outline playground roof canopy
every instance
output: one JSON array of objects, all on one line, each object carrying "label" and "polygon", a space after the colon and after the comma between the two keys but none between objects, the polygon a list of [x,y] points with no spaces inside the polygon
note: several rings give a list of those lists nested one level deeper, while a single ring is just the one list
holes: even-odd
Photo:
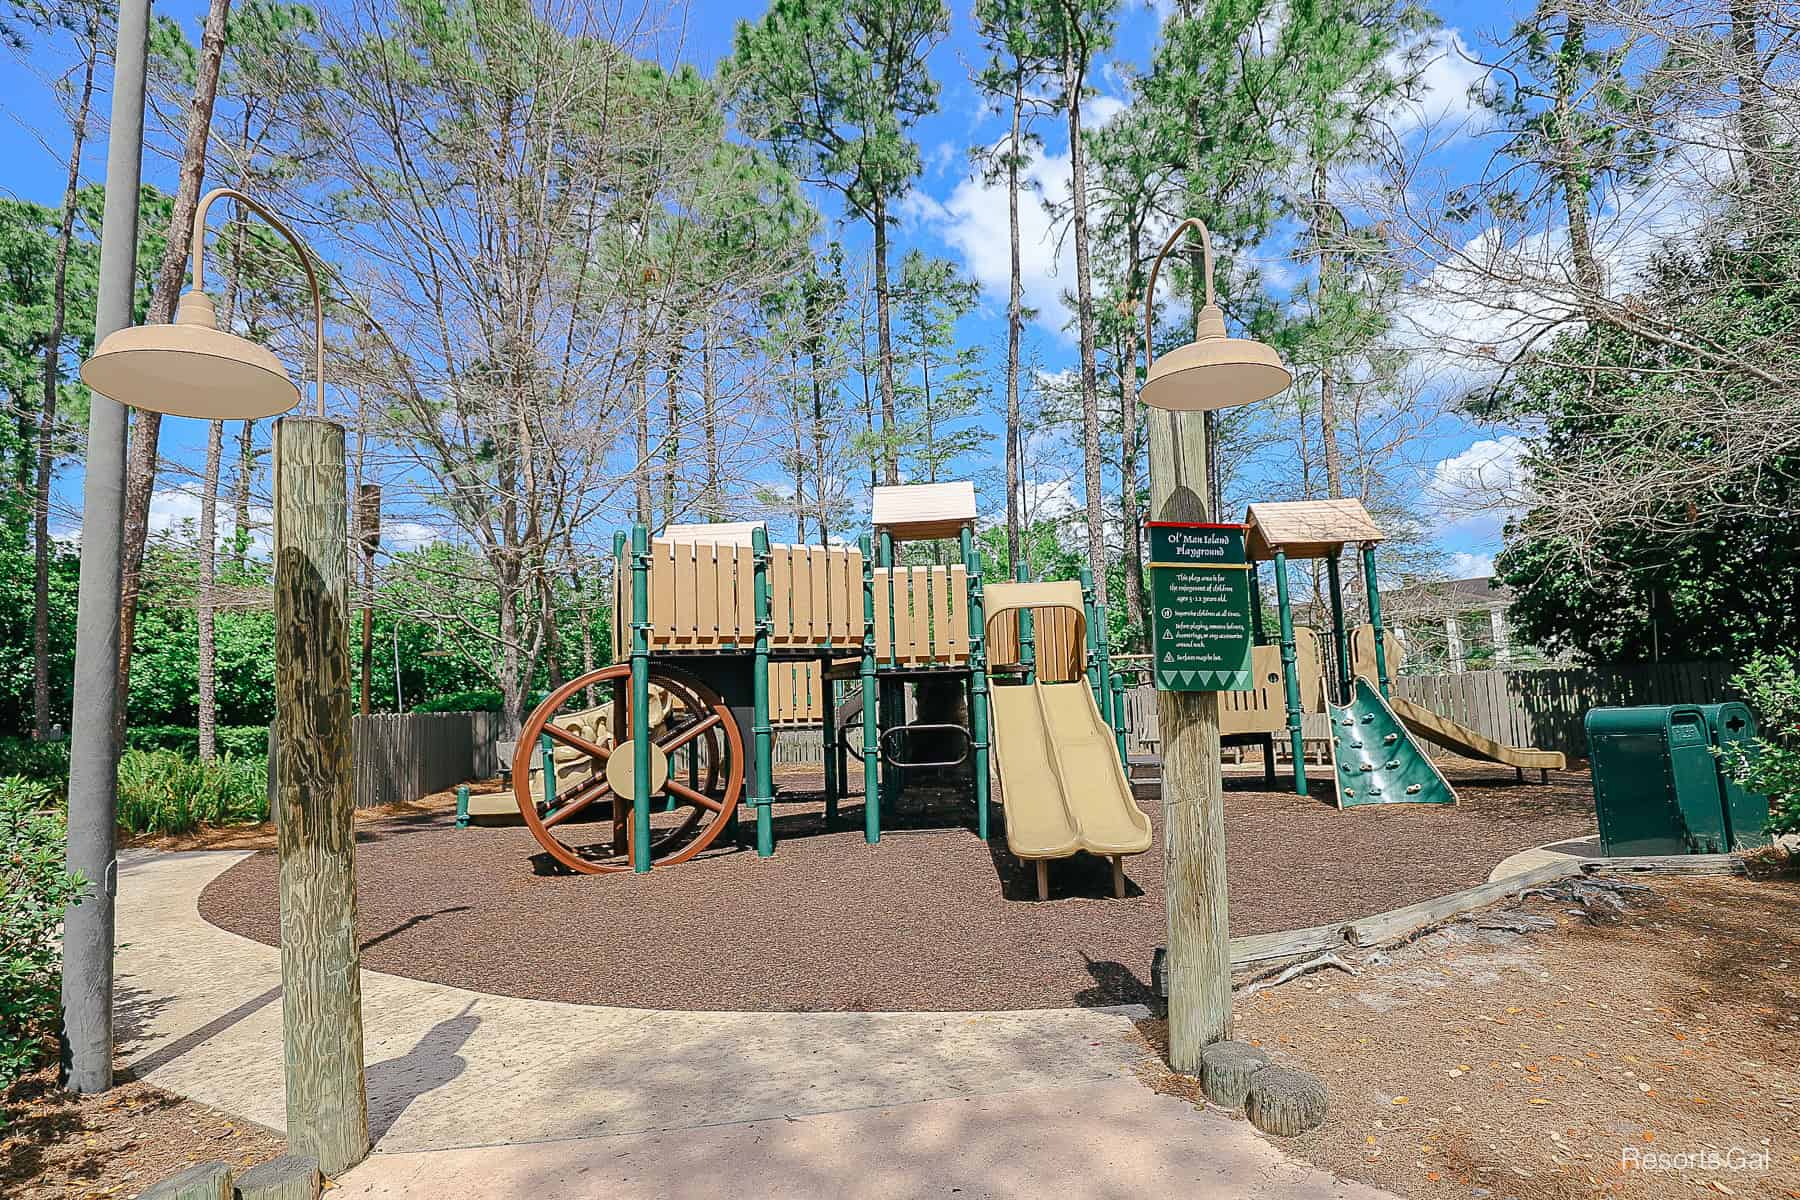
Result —
[{"label": "playground roof canopy", "polygon": [[1278,549],[1289,558],[1321,558],[1337,554],[1345,544],[1383,541],[1384,535],[1358,500],[1349,498],[1313,501],[1268,502],[1249,505],[1246,513],[1248,557],[1253,561],[1271,560]]},{"label": "playground roof canopy", "polygon": [[973,525],[976,518],[976,501],[973,483],[965,480],[941,483],[877,486],[872,490],[872,523],[878,532],[886,532],[898,540],[923,540],[957,537],[963,528]]},{"label": "playground roof canopy", "polygon": [[676,524],[668,525],[658,536],[657,540],[685,543],[704,543],[748,546],[752,543],[752,532],[764,524],[759,521]]}]

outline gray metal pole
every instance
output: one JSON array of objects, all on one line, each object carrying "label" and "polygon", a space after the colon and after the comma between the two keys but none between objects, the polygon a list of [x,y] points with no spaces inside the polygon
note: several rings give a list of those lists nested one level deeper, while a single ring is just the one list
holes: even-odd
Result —
[{"label": "gray metal pole", "polygon": [[[115,837],[118,746],[115,741],[121,554],[126,438],[125,409],[113,400],[94,393],[91,397],[84,484],[77,638],[68,796],[68,867],[94,885],[88,897],[68,910],[64,932],[63,998],[66,1085],[77,1093],[95,1093],[112,1086],[112,1007],[116,880]],[[119,13],[105,193],[95,343],[132,322],[150,0],[122,0]]]}]

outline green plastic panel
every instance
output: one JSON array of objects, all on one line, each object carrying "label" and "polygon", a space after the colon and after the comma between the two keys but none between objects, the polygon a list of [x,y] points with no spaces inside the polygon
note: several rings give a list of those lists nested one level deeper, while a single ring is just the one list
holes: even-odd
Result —
[{"label": "green plastic panel", "polygon": [[1697,705],[1594,708],[1585,719],[1602,851],[1607,856],[1656,855],[1723,852],[1728,840],[1718,769],[1705,715]]},{"label": "green plastic panel", "polygon": [[1351,702],[1345,706],[1325,705],[1330,718],[1339,807],[1404,803],[1455,804],[1456,795],[1434,763],[1413,739],[1377,690],[1359,675]]},{"label": "green plastic panel", "polygon": [[[1717,761],[1719,784],[1724,804],[1729,846],[1733,851],[1767,845],[1771,840],[1766,832],[1769,816],[1769,801],[1767,796],[1748,791],[1730,775],[1722,752]],[[1752,711],[1740,701],[1699,706],[1707,721],[1710,739],[1716,751],[1725,752],[1731,747],[1740,746],[1753,758],[1756,751],[1757,726]]]}]

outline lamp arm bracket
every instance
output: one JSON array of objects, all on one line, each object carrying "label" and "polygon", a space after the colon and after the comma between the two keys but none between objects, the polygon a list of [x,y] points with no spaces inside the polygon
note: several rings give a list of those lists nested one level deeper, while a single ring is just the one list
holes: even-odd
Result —
[{"label": "lamp arm bracket", "polygon": [[203,291],[204,259],[204,241],[208,208],[216,199],[229,198],[255,212],[287,240],[296,252],[307,279],[311,295],[315,328],[314,369],[317,416],[325,417],[323,315],[322,296],[313,262],[313,255],[302,240],[270,209],[246,194],[231,187],[217,187],[207,192],[199,201],[196,209],[191,242],[192,286],[195,291]]},{"label": "lamp arm bracket", "polygon": [[1210,306],[1215,303],[1213,271],[1213,248],[1209,229],[1200,218],[1188,217],[1175,227],[1154,261],[1147,281],[1144,311],[1146,372],[1154,360],[1153,335],[1154,297],[1156,282],[1162,263],[1184,233],[1192,229],[1198,230],[1202,246],[1205,293],[1205,305]]}]

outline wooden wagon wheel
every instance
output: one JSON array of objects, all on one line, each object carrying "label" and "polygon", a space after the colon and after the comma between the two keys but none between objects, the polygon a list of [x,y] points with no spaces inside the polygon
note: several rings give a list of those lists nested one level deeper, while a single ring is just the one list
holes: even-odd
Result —
[{"label": "wooden wagon wheel", "polygon": [[[544,849],[561,864],[578,873],[596,874],[632,871],[630,851],[634,810],[629,794],[633,785],[629,664],[620,664],[578,676],[553,692],[531,715],[521,732],[513,765],[514,792],[525,822]],[[650,685],[668,697],[668,712],[651,730],[651,864],[671,866],[700,854],[727,828],[743,790],[744,764],[743,742],[729,708],[712,688],[686,674],[658,664],[650,668]],[[578,697],[595,687],[611,696],[611,736],[586,737],[558,721],[580,707]],[[566,760],[557,764],[554,804],[548,807],[532,794],[531,768],[540,760],[543,737],[580,756],[572,767]],[[675,770],[678,759],[690,760],[689,771]]]}]

